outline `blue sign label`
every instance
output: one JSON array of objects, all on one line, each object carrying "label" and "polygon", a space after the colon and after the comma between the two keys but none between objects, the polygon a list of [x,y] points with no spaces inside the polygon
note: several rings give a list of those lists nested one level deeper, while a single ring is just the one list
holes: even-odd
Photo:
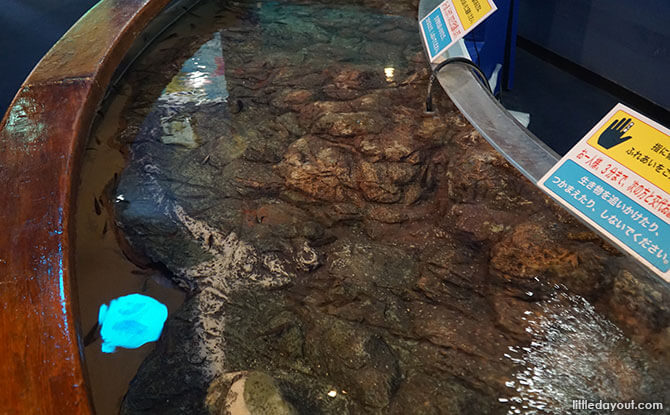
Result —
[{"label": "blue sign label", "polygon": [[566,160],[553,174],[544,181],[544,186],[553,192],[562,200],[583,214],[642,257],[662,272],[667,272],[670,268],[670,254],[665,251],[670,250],[670,225],[620,192],[571,160]]},{"label": "blue sign label", "polygon": [[439,7],[421,21],[421,23],[427,42],[428,49],[431,60],[445,50],[451,43],[451,39],[441,10]]}]

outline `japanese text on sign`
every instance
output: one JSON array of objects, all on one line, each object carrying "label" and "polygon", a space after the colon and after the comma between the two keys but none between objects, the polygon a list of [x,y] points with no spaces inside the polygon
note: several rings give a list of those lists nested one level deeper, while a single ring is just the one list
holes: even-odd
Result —
[{"label": "japanese text on sign", "polygon": [[670,270],[670,252],[670,225],[651,214],[641,206],[624,195],[571,160],[567,160],[545,183],[546,186],[570,205],[625,243],[637,253],[664,273]]},{"label": "japanese text on sign", "polygon": [[588,144],[662,189],[670,194],[670,131],[639,114],[622,106],[617,106],[602,125],[588,141]]},{"label": "japanese text on sign", "polygon": [[670,131],[628,108],[619,104],[575,146],[537,184],[580,217],[600,231],[665,279],[670,282],[670,170]]},{"label": "japanese text on sign", "polygon": [[456,42],[462,38],[478,24],[484,20],[497,9],[492,0],[446,0],[428,14],[425,18],[421,20],[420,25],[426,47],[428,51],[431,62],[435,60],[440,55]]},{"label": "japanese text on sign", "polygon": [[457,0],[453,2],[461,22],[465,30],[469,29],[475,23],[486,16],[491,11],[492,7],[486,0]]}]

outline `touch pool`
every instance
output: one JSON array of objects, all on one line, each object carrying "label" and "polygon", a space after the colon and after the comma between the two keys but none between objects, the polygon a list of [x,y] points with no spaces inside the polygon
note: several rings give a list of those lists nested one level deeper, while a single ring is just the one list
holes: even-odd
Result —
[{"label": "touch pool", "polygon": [[204,1],[163,34],[136,61],[108,99],[108,112],[91,135],[107,137],[106,142],[89,144],[89,152],[106,151],[125,161],[102,173],[109,181],[105,193],[111,228],[129,258],[145,269],[155,269],[186,294],[183,304],[173,311],[155,348],[142,363],[121,404],[121,413],[346,414],[569,413],[574,399],[617,401],[668,401],[668,289],[659,282],[639,278],[627,269],[621,255],[537,190],[479,136],[444,95],[436,96],[437,114],[424,114],[425,93],[430,74],[417,33],[416,2],[285,1],[261,2]]}]

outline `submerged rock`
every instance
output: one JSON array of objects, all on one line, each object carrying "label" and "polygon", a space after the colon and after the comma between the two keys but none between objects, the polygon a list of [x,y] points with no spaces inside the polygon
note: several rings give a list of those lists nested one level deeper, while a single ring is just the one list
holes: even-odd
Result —
[{"label": "submerged rock", "polygon": [[275,381],[269,376],[261,372],[238,372],[225,374],[210,384],[207,400],[207,406],[211,415],[298,415],[290,403],[285,401]]},{"label": "submerged rock", "polygon": [[[516,400],[534,399],[560,414],[574,399],[629,399],[656,401],[667,395],[668,287],[642,278],[597,237],[579,238],[586,230],[529,183],[474,131],[443,94],[437,92],[438,115],[426,117],[423,110],[428,76],[415,23],[416,2],[296,2],[245,2],[214,6],[219,16],[190,35],[177,38],[180,46],[145,55],[126,79],[133,92],[119,139],[135,138],[129,146],[129,162],[117,185],[116,221],[133,246],[151,261],[163,265],[189,294],[181,310],[170,319],[154,353],[143,363],[124,400],[123,414],[178,414],[223,413],[238,404],[242,413],[377,414],[508,413]],[[186,62],[216,32],[224,62],[215,72],[225,78],[229,102],[190,102],[168,108],[145,101],[179,75],[170,70],[147,76],[147,68],[173,68],[164,63]],[[196,145],[168,142],[161,121],[168,114],[175,119],[190,119]],[[553,371],[540,392],[529,392],[527,372]],[[609,378],[605,391],[587,383]],[[606,358],[579,358],[605,350]]]}]

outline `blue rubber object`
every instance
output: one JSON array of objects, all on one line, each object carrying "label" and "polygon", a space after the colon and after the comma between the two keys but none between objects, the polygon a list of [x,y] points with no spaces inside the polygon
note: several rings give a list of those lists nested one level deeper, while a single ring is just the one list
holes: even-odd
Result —
[{"label": "blue rubber object", "polygon": [[109,305],[104,304],[100,306],[98,318],[102,340],[102,353],[112,353],[119,347],[130,349],[135,349],[146,343],[155,341],[159,338],[168,315],[168,311],[166,306],[153,298],[139,294],[132,294],[113,299]]}]

